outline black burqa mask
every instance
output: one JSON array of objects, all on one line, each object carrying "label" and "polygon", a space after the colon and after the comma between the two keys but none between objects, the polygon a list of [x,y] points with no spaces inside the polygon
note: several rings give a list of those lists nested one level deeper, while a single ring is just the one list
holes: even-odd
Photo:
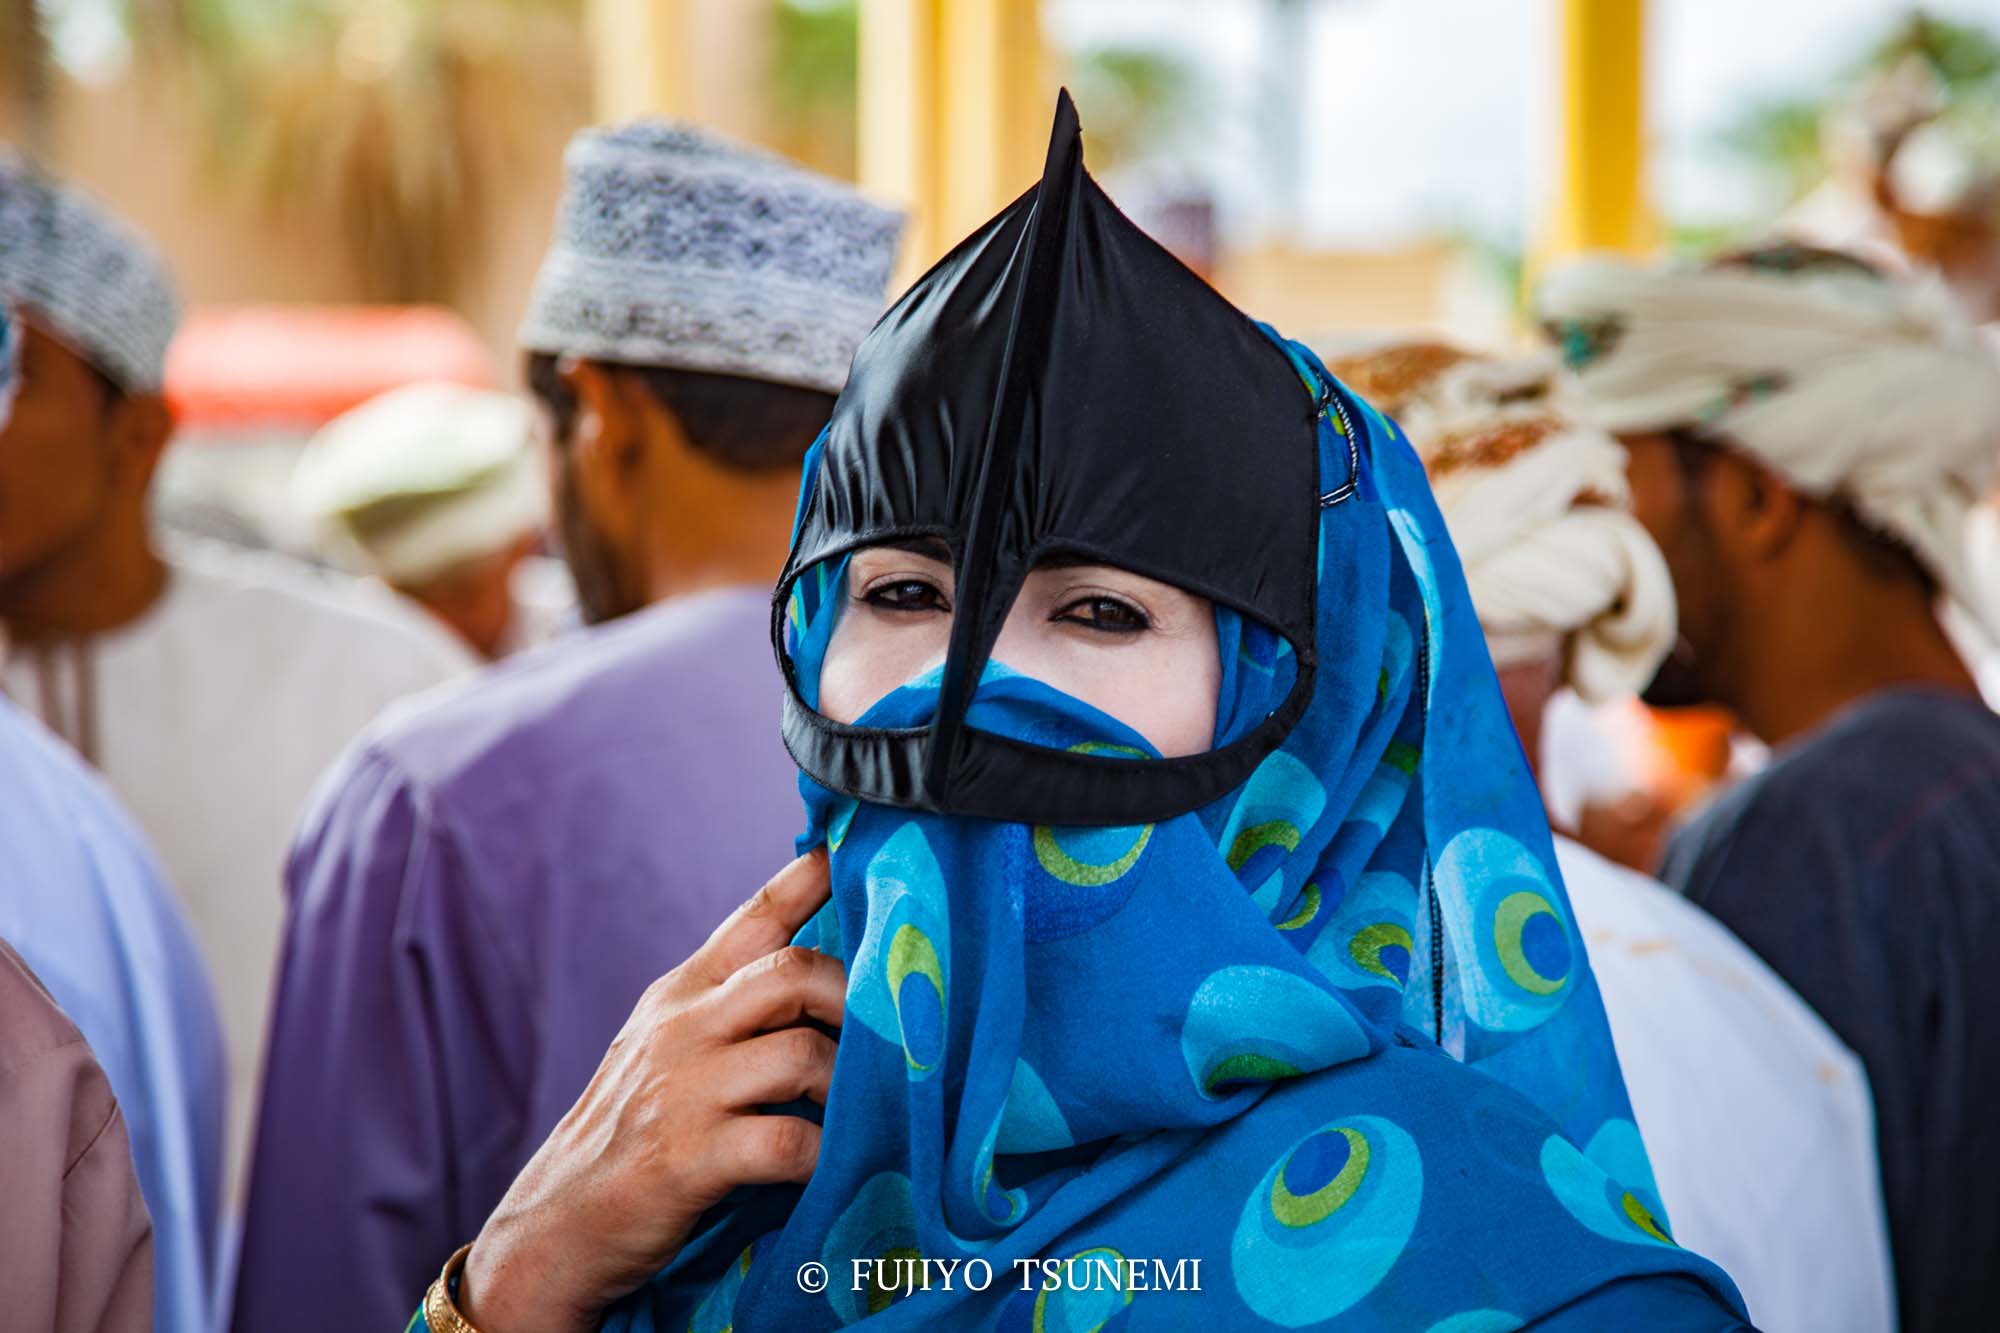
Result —
[{"label": "black burqa mask", "polygon": [[[797,532],[774,602],[773,637],[788,683],[783,738],[803,772],[824,786],[866,802],[1019,822],[1106,826],[1163,820],[1195,809],[1239,786],[1294,726],[1312,695],[1319,476],[1315,402],[1280,350],[1256,325],[1128,220],[1083,169],[1078,120],[1067,92],[1060,97],[1042,180],[918,279],[862,342],[807,479]],[[1280,705],[1238,738],[1195,756],[1140,760],[1048,749],[967,726],[966,708],[1026,574],[1050,555],[1118,566],[1201,595],[1277,632],[1296,654],[1297,678]],[[927,727],[887,729],[845,725],[806,704],[784,645],[784,611],[794,583],[821,562],[868,545],[931,538],[949,547],[955,572],[955,607],[935,715]]]}]

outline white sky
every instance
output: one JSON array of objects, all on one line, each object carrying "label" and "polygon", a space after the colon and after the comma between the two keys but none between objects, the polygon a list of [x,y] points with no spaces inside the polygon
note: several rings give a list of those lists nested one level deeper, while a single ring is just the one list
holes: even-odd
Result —
[{"label": "white sky", "polygon": [[[1288,40],[1269,0],[1044,0],[1052,36],[1059,46],[1138,45],[1168,50],[1203,72],[1203,115],[1189,141],[1190,169],[1214,186],[1233,235],[1284,226],[1284,214],[1296,210],[1303,239],[1323,245],[1364,245],[1432,229],[1462,228],[1518,241],[1547,196],[1556,128],[1557,0],[1298,0],[1300,41]],[[1817,89],[1913,8],[1896,0],[1653,0],[1650,7],[1649,102],[1654,138],[1652,190],[1663,211],[1685,220],[1761,217],[1769,207],[1746,176],[1706,145],[1713,130],[1755,100]],[[2000,0],[1925,0],[1928,13],[2000,25]],[[1288,205],[1278,184],[1296,178],[1299,202]],[[1304,166],[1300,173],[1281,169],[1289,154]],[[1276,51],[1301,54],[1291,66]],[[1284,112],[1302,103],[1303,117]]]}]

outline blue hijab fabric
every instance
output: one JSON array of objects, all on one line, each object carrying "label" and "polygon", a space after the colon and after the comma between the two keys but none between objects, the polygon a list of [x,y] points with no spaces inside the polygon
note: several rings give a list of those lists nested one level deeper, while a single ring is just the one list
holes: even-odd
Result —
[{"label": "blue hijab fabric", "polygon": [[14,397],[18,387],[20,340],[19,328],[12,311],[6,302],[0,300],[0,429],[4,429],[10,417]]},{"label": "blue hijab fabric", "polygon": [[[799,847],[829,846],[833,899],[799,937],[847,963],[847,1003],[816,1172],[807,1186],[750,1189],[731,1197],[665,1272],[611,1312],[617,1330],[805,1330],[849,1325],[996,1330],[1339,1328],[1471,1333],[1602,1319],[1735,1328],[1741,1301],[1722,1272],[1671,1243],[1587,960],[1558,877],[1543,813],[1421,465],[1393,425],[1336,384],[1310,351],[1270,334],[1324,410],[1319,439],[1327,490],[1359,473],[1356,493],[1320,513],[1317,690],[1305,718],[1241,789],[1201,811],[1137,828],[1032,827],[863,805],[801,778],[810,823]],[[1156,758],[1131,728],[996,661],[980,680],[968,725],[1040,744]],[[1291,651],[1277,635],[1218,607],[1225,670],[1216,733],[1220,745],[1277,707],[1292,679]],[[790,648],[809,702],[844,587],[832,563],[798,582],[788,614]],[[936,672],[880,700],[864,725],[920,726],[936,705]]]}]

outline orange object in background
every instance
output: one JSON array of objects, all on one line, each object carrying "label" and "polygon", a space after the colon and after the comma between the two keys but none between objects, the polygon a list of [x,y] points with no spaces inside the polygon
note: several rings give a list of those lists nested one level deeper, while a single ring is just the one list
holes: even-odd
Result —
[{"label": "orange object in background", "polygon": [[407,306],[244,305],[201,308],[192,313],[171,345],[166,366],[166,395],[181,424],[202,438],[240,428],[296,427],[309,431],[386,390],[422,380],[443,380],[482,388],[495,383],[488,354],[464,318],[443,307]]},{"label": "orange object in background", "polygon": [[1644,710],[1658,763],[1652,778],[1655,788],[1679,814],[1703,797],[1730,772],[1734,718],[1725,710],[1715,707]]},{"label": "orange object in background", "polygon": [[1574,813],[1575,827],[1569,830],[1579,841],[1609,859],[1648,874],[1656,873],[1670,833],[1726,783],[1742,775],[1744,762],[1756,765],[1756,752],[1741,745],[1732,716],[1718,707],[1652,709],[1633,699],[1599,709],[1595,718],[1621,759],[1621,767],[1633,785],[1621,794],[1588,800]]}]

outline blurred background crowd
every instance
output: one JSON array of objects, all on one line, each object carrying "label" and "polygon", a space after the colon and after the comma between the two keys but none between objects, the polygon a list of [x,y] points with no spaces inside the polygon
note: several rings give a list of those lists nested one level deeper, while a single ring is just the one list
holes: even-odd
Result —
[{"label": "blurred background crowd", "polygon": [[[1151,4],[1106,0],[974,5],[927,26],[913,6],[842,0],[630,0],[17,0],[9,7],[0,133],[97,195],[160,246],[193,308],[170,356],[166,390],[179,424],[156,499],[165,521],[315,559],[341,560],[288,485],[296,453],[313,430],[385,389],[426,379],[511,389],[522,375],[511,341],[561,187],[561,145],[583,124],[653,113],[684,116],[774,150],[912,211],[897,278],[904,282],[1031,177],[1049,89],[1066,82],[1083,111],[1094,171],[1131,214],[1245,310],[1314,338],[1429,331],[1492,347],[1520,341],[1534,272],[1561,254],[1594,249],[1702,254],[1771,230],[1940,267],[1977,320],[2000,319],[2000,23],[1980,0],[1924,6],[1668,0],[1648,8],[1642,33],[1612,7],[1294,0]],[[1731,761],[1723,718],[1617,712],[1602,719],[1628,801],[1585,812],[1580,791],[1556,794],[1621,861],[1649,862],[1665,817],[1698,797]],[[521,588],[540,624],[560,615],[561,575],[531,562]],[[500,643],[490,609],[476,647]]]}]

